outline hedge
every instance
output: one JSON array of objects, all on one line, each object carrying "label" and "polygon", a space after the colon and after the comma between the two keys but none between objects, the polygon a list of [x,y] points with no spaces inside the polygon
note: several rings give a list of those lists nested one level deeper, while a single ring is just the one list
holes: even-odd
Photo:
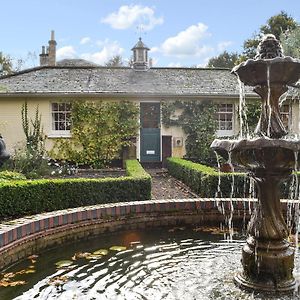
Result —
[{"label": "hedge", "polygon": [[146,200],[151,198],[151,175],[147,174],[137,160],[128,160],[126,163],[126,170],[127,176],[116,178],[87,179],[83,178],[77,179],[51,179],[29,180],[18,180],[6,182],[0,182],[0,219],[16,217],[50,211],[89,205],[127,201],[131,201]]},{"label": "hedge", "polygon": [[[215,197],[216,195],[219,197],[226,197],[245,198],[249,197],[250,179],[246,173],[220,173],[213,168],[179,158],[167,158],[167,167],[170,174],[174,177],[185,183],[188,186],[201,197]],[[290,178],[282,183],[280,187],[281,191],[281,198],[288,198],[290,193],[290,187],[292,184],[293,179],[291,175]],[[218,191],[218,185],[220,183],[219,194]],[[234,187],[232,191],[232,186]]]}]

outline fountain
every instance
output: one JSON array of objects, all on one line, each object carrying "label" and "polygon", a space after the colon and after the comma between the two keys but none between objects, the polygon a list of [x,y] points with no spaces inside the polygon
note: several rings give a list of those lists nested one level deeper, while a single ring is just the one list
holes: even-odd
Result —
[{"label": "fountain", "polygon": [[249,290],[280,293],[289,293],[295,290],[295,280],[293,276],[294,260],[294,249],[287,240],[288,236],[288,230],[282,213],[279,192],[279,182],[290,176],[297,165],[300,147],[300,140],[280,139],[287,134],[279,115],[279,99],[287,90],[287,86],[296,83],[300,77],[300,62],[290,57],[284,57],[280,44],[273,35],[266,35],[260,43],[255,59],[250,59],[235,67],[232,71],[245,85],[253,86],[255,91],[262,99],[262,106],[260,119],[255,130],[256,138],[233,140],[214,140],[210,147],[226,159],[230,157],[232,162],[248,170],[250,176],[255,180],[258,191],[258,203],[248,225],[248,237],[242,251],[242,259],[243,271],[235,277],[236,284]]},{"label": "fountain", "polygon": [[1,135],[0,136],[0,168],[6,160],[10,157],[9,153],[6,150],[6,146],[4,141]]}]

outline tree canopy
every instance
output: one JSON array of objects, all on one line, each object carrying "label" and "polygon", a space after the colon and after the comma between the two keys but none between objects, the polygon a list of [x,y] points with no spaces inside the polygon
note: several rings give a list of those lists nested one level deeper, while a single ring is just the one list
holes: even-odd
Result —
[{"label": "tree canopy", "polygon": [[237,63],[239,57],[238,53],[232,52],[234,53],[230,53],[226,51],[224,51],[224,52],[217,56],[211,58],[208,62],[207,67],[216,68],[233,68]]},{"label": "tree canopy", "polygon": [[115,55],[117,56],[114,56],[108,60],[105,64],[105,66],[110,67],[120,67],[124,66],[123,60],[121,56],[119,55]]},{"label": "tree canopy", "polygon": [[280,39],[281,34],[285,33],[286,31],[295,29],[297,27],[297,23],[294,18],[293,18],[283,11],[280,12],[280,13],[271,17],[267,20],[266,24],[261,26],[258,33],[254,34],[252,38],[247,39],[244,43],[244,49],[243,54],[247,60],[247,58],[253,58],[256,54],[256,50],[262,35],[267,34],[274,34],[277,39]]},{"label": "tree canopy", "polygon": [[12,72],[12,63],[11,58],[7,55],[0,51],[0,76],[1,74],[1,73],[6,74],[8,74]]},{"label": "tree canopy", "polygon": [[296,58],[300,58],[300,26],[297,26],[295,29],[286,31],[286,32],[281,34],[280,39],[284,51],[284,55],[289,56]]}]

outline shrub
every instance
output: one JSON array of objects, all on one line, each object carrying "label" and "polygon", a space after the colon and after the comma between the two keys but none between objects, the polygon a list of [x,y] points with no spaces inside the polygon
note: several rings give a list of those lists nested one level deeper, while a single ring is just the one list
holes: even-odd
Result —
[{"label": "shrub", "polygon": [[[170,174],[174,177],[182,181],[201,197],[215,197],[216,195],[219,197],[243,197],[248,196],[247,193],[249,190],[249,180],[245,173],[219,173],[214,168],[182,159],[180,158],[168,158],[167,168]],[[232,189],[232,184],[234,181],[234,189]],[[220,183],[220,188],[218,189],[219,181]]]},{"label": "shrub", "polygon": [[1,171],[0,174],[0,180],[24,180],[27,178],[22,174],[17,172],[9,171],[5,170],[7,171]]},{"label": "shrub", "polygon": [[116,202],[146,200],[151,198],[151,177],[143,169],[137,160],[126,161],[127,176],[118,178],[84,179],[42,179],[30,181],[31,180],[18,180],[7,182],[0,182],[0,219],[16,217],[43,212],[82,206],[107,203]]},{"label": "shrub", "polygon": [[[167,167],[170,174],[174,177],[182,181],[201,197],[224,197],[247,198],[250,196],[250,177],[245,173],[226,173],[218,172],[214,169],[210,167],[189,161],[179,158],[168,158],[167,163]],[[280,194],[281,198],[288,198],[292,199],[299,196],[297,195],[292,195],[292,188],[296,186],[296,181],[295,176],[291,176],[280,184]],[[300,172],[297,173],[298,179],[298,185],[300,182]]]}]

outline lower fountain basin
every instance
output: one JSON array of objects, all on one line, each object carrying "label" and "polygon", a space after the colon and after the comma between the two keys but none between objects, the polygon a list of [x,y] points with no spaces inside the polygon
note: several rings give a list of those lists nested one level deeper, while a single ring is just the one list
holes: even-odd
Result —
[{"label": "lower fountain basin", "polygon": [[229,140],[221,140],[217,139],[213,141],[211,148],[228,161],[230,155],[230,161],[244,167],[249,170],[258,169],[268,169],[272,170],[281,169],[291,170],[295,168],[295,164],[299,157],[300,145],[300,141],[260,138],[255,139]]},{"label": "lower fountain basin", "polygon": [[[23,286],[11,287],[0,290],[0,299],[7,299],[49,299],[135,299],[139,300],[166,299],[172,300],[183,299],[219,300],[224,299],[241,299],[248,300],[253,299],[253,294],[239,289],[233,282],[233,275],[236,273],[240,258],[240,248],[245,239],[241,233],[235,233],[233,241],[228,241],[222,233],[214,231],[209,228],[202,227],[203,231],[196,226],[189,227],[163,227],[158,229],[127,231],[101,235],[101,237],[66,245],[54,250],[41,253],[36,260],[35,267],[36,273],[20,275],[19,279],[27,280],[27,284]],[[99,249],[107,249],[108,253],[101,258],[90,260],[83,258],[72,261],[71,257],[78,252],[92,252]],[[25,260],[6,272],[16,272],[27,268],[31,264],[30,260]],[[68,268],[56,269],[56,261],[70,260],[74,263]],[[120,245],[128,247],[125,251],[113,251],[108,249],[114,245]],[[282,296],[274,296],[272,300],[298,299],[296,294],[293,298]],[[264,294],[255,296],[256,300],[266,299]]]}]

